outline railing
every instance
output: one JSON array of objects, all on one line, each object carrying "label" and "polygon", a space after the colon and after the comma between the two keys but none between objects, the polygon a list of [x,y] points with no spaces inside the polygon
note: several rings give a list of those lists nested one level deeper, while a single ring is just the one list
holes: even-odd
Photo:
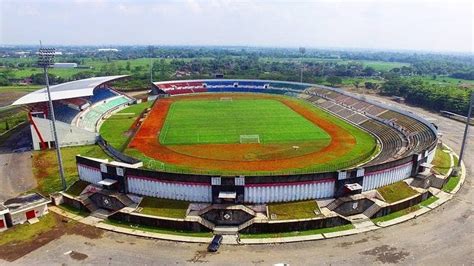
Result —
[{"label": "railing", "polygon": [[296,175],[332,172],[339,170],[348,169],[368,160],[374,153],[376,149],[375,145],[372,149],[360,155],[356,158],[338,163],[326,163],[301,169],[296,169],[285,171],[238,171],[212,170],[195,168],[178,166],[162,162],[142,155],[139,159],[143,162],[143,166],[148,169],[162,172],[166,172],[180,174],[216,175],[231,176],[241,175],[260,176]]},{"label": "railing", "polygon": [[141,161],[134,158],[124,154],[114,148],[110,145],[109,146],[106,140],[105,140],[100,136],[98,136],[97,142],[100,147],[110,156],[116,160],[131,164],[135,164],[139,162]]}]

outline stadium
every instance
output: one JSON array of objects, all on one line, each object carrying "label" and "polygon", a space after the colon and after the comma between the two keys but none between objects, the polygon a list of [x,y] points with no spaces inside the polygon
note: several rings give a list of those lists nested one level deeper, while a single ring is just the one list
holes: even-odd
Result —
[{"label": "stadium", "polygon": [[[72,185],[73,190],[79,190],[79,197],[63,196],[66,203],[93,212],[99,209],[106,209],[117,219],[197,231],[214,229],[218,226],[238,226],[236,230],[261,231],[272,231],[269,224],[257,216],[258,209],[266,204],[314,200],[325,200],[329,209],[348,214],[363,213],[369,217],[381,216],[391,211],[381,208],[373,208],[374,202],[360,197],[363,193],[410,178],[416,177],[430,167],[438,142],[437,129],[433,124],[412,113],[331,87],[312,84],[266,80],[234,80],[220,79],[153,82],[151,96],[143,103],[112,88],[111,83],[127,76],[93,78],[65,83],[51,87],[60,143],[61,147],[98,143],[113,160],[76,156],[79,181]],[[56,146],[52,138],[44,89],[29,94],[17,100],[13,105],[22,105],[29,110],[33,145],[36,150]],[[149,217],[137,216],[119,210],[132,206],[136,208],[144,197],[192,203],[181,226],[161,218],[160,222],[151,222]],[[339,216],[327,216],[293,226],[280,224],[275,226],[281,230],[322,227],[349,223]],[[428,197],[428,193],[423,193],[416,203]],[[353,210],[346,211],[349,204]]]}]

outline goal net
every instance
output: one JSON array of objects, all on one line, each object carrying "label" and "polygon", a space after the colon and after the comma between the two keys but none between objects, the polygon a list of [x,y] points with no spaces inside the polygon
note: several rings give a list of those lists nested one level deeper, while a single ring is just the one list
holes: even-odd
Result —
[{"label": "goal net", "polygon": [[232,97],[222,97],[221,96],[220,101],[232,101]]},{"label": "goal net", "polygon": [[259,135],[240,135],[240,142],[241,144],[256,143],[260,143],[260,140]]}]

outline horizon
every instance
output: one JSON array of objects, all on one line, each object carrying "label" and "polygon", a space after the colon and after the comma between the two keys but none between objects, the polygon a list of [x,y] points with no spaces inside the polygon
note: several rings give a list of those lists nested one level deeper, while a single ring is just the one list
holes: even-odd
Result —
[{"label": "horizon", "polygon": [[137,1],[85,0],[61,1],[57,0],[39,1],[22,1],[0,0],[0,46],[33,45],[41,39],[47,45],[80,46],[145,46],[149,45],[162,46],[198,46],[276,48],[292,48],[303,47],[315,49],[362,50],[473,54],[473,48],[472,19],[473,3],[466,1],[441,1],[429,2],[424,0],[395,2],[391,1],[344,1],[330,2],[325,0],[289,2],[283,1],[253,1],[249,0],[233,2],[226,0],[200,1],[196,0],[155,2],[144,0]]}]

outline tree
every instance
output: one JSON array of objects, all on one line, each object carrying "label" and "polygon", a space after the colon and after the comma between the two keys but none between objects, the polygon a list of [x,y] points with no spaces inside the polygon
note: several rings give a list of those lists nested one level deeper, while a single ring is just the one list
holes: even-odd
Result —
[{"label": "tree", "polygon": [[379,84],[372,82],[365,82],[365,88],[371,90],[377,90],[379,88]]},{"label": "tree", "polygon": [[333,86],[337,84],[341,84],[342,83],[342,79],[340,77],[334,76],[330,76],[326,78],[326,81],[332,85],[330,86]]},{"label": "tree", "polygon": [[354,86],[357,88],[359,88],[360,82],[360,80],[356,79],[353,81]]},{"label": "tree", "polygon": [[374,68],[370,67],[365,67],[363,71],[364,76],[372,76],[376,74],[376,72]]}]

